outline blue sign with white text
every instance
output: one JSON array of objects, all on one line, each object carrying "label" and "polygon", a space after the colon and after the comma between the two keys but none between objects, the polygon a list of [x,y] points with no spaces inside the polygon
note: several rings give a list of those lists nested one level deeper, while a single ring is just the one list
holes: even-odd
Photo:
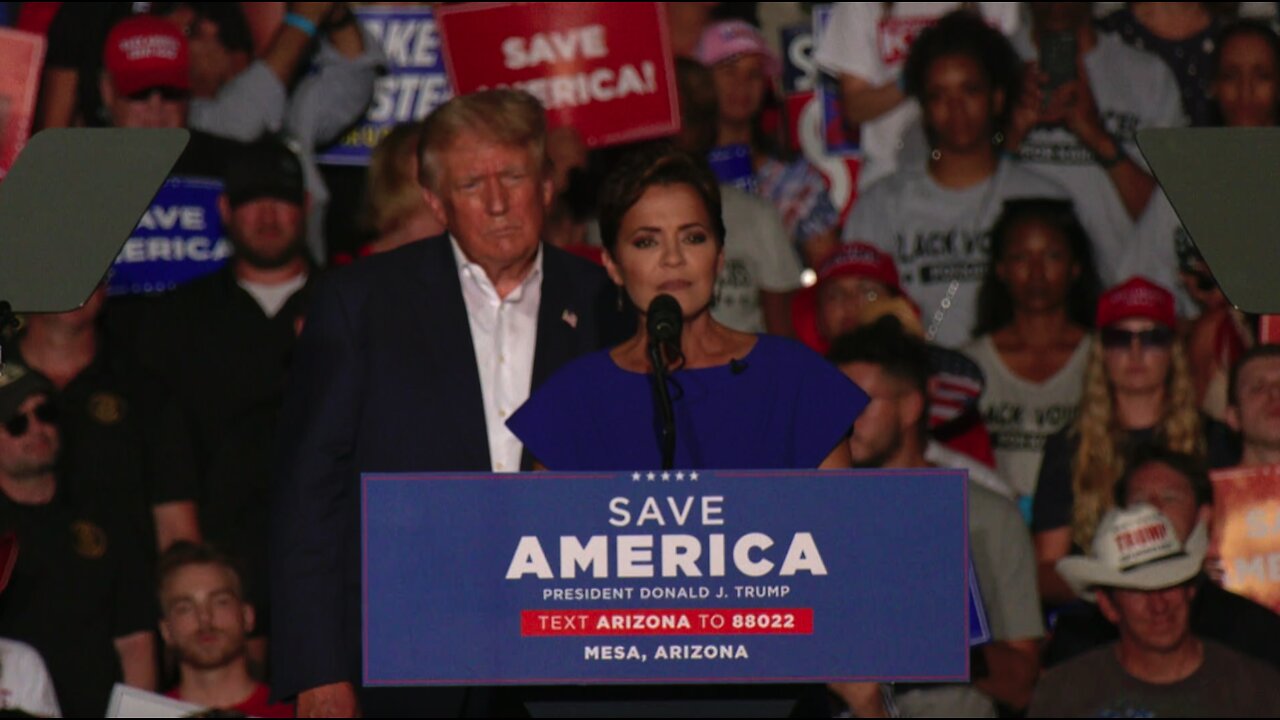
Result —
[{"label": "blue sign with white text", "polygon": [[708,162],[720,184],[730,185],[750,194],[756,194],[758,189],[757,180],[749,146],[742,144],[735,144],[715,147],[708,153]]},{"label": "blue sign with white text", "polygon": [[167,291],[185,282],[210,273],[223,266],[233,252],[224,232],[217,202],[223,187],[219,180],[171,177],[165,181],[113,263],[108,276],[108,292],[112,295],[141,294]]},{"label": "blue sign with white text", "polygon": [[498,684],[889,681],[962,682],[968,679],[970,624],[966,475],[962,470],[927,469],[904,471],[694,471],[599,473],[445,474],[366,474],[363,479],[365,683],[372,686]]},{"label": "blue sign with white text", "polygon": [[364,117],[333,145],[323,150],[316,159],[321,163],[347,165],[367,165],[373,149],[395,125],[419,121],[452,96],[442,53],[438,24],[428,7],[387,8],[355,6],[353,12],[366,30],[382,47],[387,59],[386,74],[376,80],[373,100]]}]

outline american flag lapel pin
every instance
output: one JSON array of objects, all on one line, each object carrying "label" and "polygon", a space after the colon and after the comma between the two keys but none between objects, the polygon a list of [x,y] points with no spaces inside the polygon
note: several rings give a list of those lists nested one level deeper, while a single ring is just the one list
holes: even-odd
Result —
[{"label": "american flag lapel pin", "polygon": [[561,316],[561,320],[574,329],[576,329],[578,322],[578,317],[576,313],[569,309],[565,309]]}]

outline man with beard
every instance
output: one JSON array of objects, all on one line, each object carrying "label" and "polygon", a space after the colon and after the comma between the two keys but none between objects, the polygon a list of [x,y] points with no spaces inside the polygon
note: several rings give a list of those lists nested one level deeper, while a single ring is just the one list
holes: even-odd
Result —
[{"label": "man with beard", "polygon": [[159,625],[162,637],[178,661],[179,683],[168,693],[169,697],[198,705],[229,710],[253,717],[293,717],[294,709],[290,703],[269,703],[269,687],[251,677],[247,654],[248,636],[255,624],[255,607],[245,601],[242,582],[232,562],[213,548],[183,541],[174,545],[162,556],[158,570],[158,584],[161,619]]},{"label": "man with beard", "polygon": [[[1043,631],[1035,582],[1036,568],[1029,534],[1013,502],[970,480],[969,487],[969,552],[993,640],[972,649],[970,684],[930,685],[894,685],[895,701],[903,717],[994,717],[997,703],[1017,712],[1027,707],[1039,670],[1038,650]],[[871,397],[868,405],[856,421],[848,443],[855,467],[904,469],[932,467],[925,457],[929,412],[929,385],[933,371],[927,344],[905,331],[897,317],[887,316],[836,339],[827,357]]]},{"label": "man with beard", "polygon": [[[176,399],[191,430],[191,442],[198,477],[192,499],[196,502],[200,537],[236,557],[245,558],[249,599],[259,610],[257,632],[266,635],[266,558],[268,490],[277,416],[296,339],[301,328],[312,270],[304,248],[306,204],[302,166],[291,149],[276,139],[264,139],[241,148],[229,158],[220,210],[233,253],[225,268],[184,285],[162,300],[140,339],[139,360],[151,378],[160,379]],[[251,658],[260,661],[263,643],[251,642]]]}]

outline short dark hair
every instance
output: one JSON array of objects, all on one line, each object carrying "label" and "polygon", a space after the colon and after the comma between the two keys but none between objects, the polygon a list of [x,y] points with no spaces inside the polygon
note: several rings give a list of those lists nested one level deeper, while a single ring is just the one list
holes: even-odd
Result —
[{"label": "short dark hair", "polygon": [[1267,23],[1253,19],[1239,19],[1228,24],[1219,32],[1211,58],[1211,79],[1216,80],[1221,68],[1221,58],[1222,50],[1230,40],[1238,36],[1252,35],[1264,40],[1271,50],[1278,70],[1280,67],[1280,35]]},{"label": "short dark hair", "polygon": [[1092,328],[1101,285],[1094,263],[1090,238],[1079,219],[1070,200],[1043,198],[1021,198],[1005,201],[1001,213],[991,230],[989,265],[978,294],[977,305],[977,318],[973,332],[974,337],[994,332],[1013,321],[1013,302],[1007,288],[997,275],[996,269],[1010,243],[1013,229],[1026,222],[1040,222],[1060,231],[1066,239],[1073,261],[1080,267],[1080,273],[1068,291],[1068,314],[1072,322],[1085,328]]},{"label": "short dark hair", "polygon": [[191,9],[200,20],[207,20],[217,25],[217,36],[220,44],[229,51],[246,53],[252,57],[254,53],[253,37],[247,20],[239,3],[199,2],[166,2],[154,4],[152,13],[159,16],[167,16],[184,7]]},{"label": "short dark hair", "polygon": [[623,157],[605,179],[600,192],[599,224],[603,246],[614,257],[622,219],[648,189],[655,186],[685,185],[693,189],[706,207],[717,242],[723,247],[726,237],[719,184],[706,162],[682,151],[669,142],[663,141],[641,145]]},{"label": "short dark hair", "polygon": [[1260,344],[1247,349],[1230,369],[1228,391],[1228,405],[1232,407],[1238,406],[1240,397],[1239,384],[1240,375],[1244,366],[1253,360],[1261,358],[1280,357],[1280,344]]},{"label": "short dark hair", "polygon": [[886,315],[869,324],[860,327],[835,339],[827,355],[829,361],[838,366],[854,363],[864,363],[874,365],[890,376],[905,383],[922,396],[923,404],[919,428],[922,438],[927,434],[929,418],[929,381],[934,371],[928,344],[924,340],[906,331],[899,319],[892,315]]},{"label": "short dark hair", "polygon": [[993,130],[1004,131],[1021,91],[1022,62],[1009,40],[998,30],[992,28],[977,12],[961,9],[945,15],[934,25],[924,30],[913,44],[903,70],[906,93],[923,102],[930,68],[935,61],[946,56],[965,56],[978,63],[992,88],[1004,92],[1004,108],[993,120]]},{"label": "short dark hair", "polygon": [[[216,565],[223,568],[232,576],[236,594],[241,600],[246,597],[243,575],[236,561],[211,545],[186,541],[177,541],[160,555],[156,565],[157,595],[163,604],[163,590],[168,580],[182,568],[193,565]],[[165,609],[161,606],[162,614]]]},{"label": "short dark hair", "polygon": [[1191,455],[1171,450],[1154,443],[1145,443],[1135,448],[1129,455],[1126,470],[1117,482],[1114,489],[1114,499],[1117,506],[1124,507],[1132,476],[1140,469],[1148,465],[1157,464],[1164,465],[1187,479],[1198,507],[1213,504],[1213,495],[1212,484],[1206,467],[1203,462]]}]

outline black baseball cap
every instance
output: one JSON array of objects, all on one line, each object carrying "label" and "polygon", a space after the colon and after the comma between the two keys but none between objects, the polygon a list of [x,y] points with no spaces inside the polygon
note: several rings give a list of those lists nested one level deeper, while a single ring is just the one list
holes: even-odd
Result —
[{"label": "black baseball cap", "polygon": [[301,206],[305,199],[305,186],[303,170],[297,153],[282,140],[274,137],[265,137],[252,143],[244,144],[234,150],[227,164],[225,179],[225,191],[232,206],[263,198],[273,198]]},{"label": "black baseball cap", "polygon": [[0,372],[0,422],[6,421],[17,413],[18,409],[27,398],[38,393],[51,393],[53,385],[41,375],[17,363],[11,361],[5,363]]}]

